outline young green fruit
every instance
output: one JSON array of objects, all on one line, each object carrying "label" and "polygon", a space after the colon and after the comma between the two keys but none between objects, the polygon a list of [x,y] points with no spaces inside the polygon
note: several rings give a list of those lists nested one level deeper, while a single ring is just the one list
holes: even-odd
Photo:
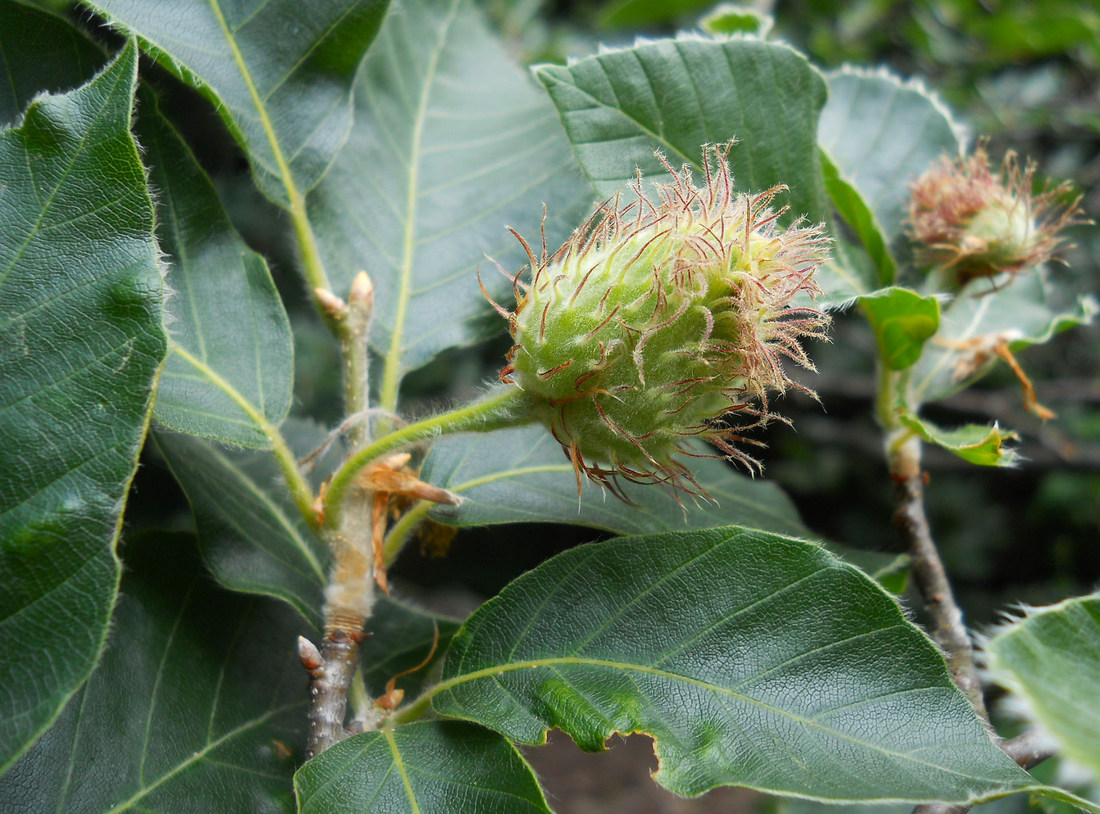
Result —
[{"label": "young green fruit", "polygon": [[[515,343],[500,378],[523,389],[535,413],[559,441],[576,470],[580,489],[581,473],[619,494],[617,478],[700,492],[688,469],[675,458],[690,437],[703,438],[728,457],[757,469],[756,461],[735,446],[745,425],[760,425],[769,419],[768,394],[794,385],[783,369],[784,357],[812,370],[799,338],[823,336],[829,320],[823,313],[791,303],[798,294],[818,294],[812,275],[829,253],[822,226],[777,227],[777,219],[787,211],[770,208],[783,186],[754,195],[734,193],[727,158],[729,145],[704,149],[705,180],[698,188],[687,165],[678,174],[662,159],[673,180],[656,186],[655,201],[642,191],[640,172],[628,204],[619,196],[599,208],[553,255],[537,258],[524,240],[534,274],[526,285],[515,279],[516,309],[507,315]],[[735,428],[725,417],[732,413],[748,419]]]}]

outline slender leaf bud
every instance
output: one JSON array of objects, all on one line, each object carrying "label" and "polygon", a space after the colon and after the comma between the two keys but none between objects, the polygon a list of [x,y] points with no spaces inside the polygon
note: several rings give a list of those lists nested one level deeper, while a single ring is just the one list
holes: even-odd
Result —
[{"label": "slender leaf bud", "polygon": [[[705,179],[697,188],[687,165],[678,173],[662,159],[672,178],[647,197],[638,178],[631,201],[623,206],[621,196],[602,206],[554,254],[537,259],[524,240],[534,274],[526,284],[515,278],[516,310],[506,314],[515,343],[500,378],[523,389],[572,462],[581,484],[581,473],[617,492],[617,478],[699,491],[688,470],[676,457],[691,436],[708,440],[726,456],[758,469],[756,462],[736,446],[740,429],[769,420],[768,394],[793,386],[783,367],[784,357],[812,370],[799,338],[823,336],[829,320],[822,312],[791,304],[796,295],[818,293],[813,274],[829,253],[822,226],[779,227],[776,222],[787,210],[771,208],[784,186],[753,195],[734,193],[725,146],[704,149]],[[748,418],[736,428],[722,418],[732,413]]]}]

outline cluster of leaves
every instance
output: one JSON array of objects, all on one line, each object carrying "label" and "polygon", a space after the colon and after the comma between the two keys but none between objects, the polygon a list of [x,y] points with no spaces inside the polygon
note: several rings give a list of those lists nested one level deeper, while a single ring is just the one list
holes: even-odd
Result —
[{"label": "cluster of leaves", "polygon": [[[984,297],[941,298],[904,275],[906,185],[944,152],[959,152],[958,128],[928,93],[883,74],[821,73],[794,49],[756,37],[688,36],[654,41],[536,70],[539,88],[521,73],[471,0],[333,0],[304,15],[291,0],[228,4],[87,0],[82,7],[112,27],[103,39],[41,7],[0,0],[3,80],[0,88],[0,342],[0,770],[0,809],[121,810],[549,810],[544,795],[515,743],[540,744],[553,726],[594,750],[615,732],[653,734],[661,763],[656,782],[687,796],[728,784],[828,802],[975,802],[1028,790],[1074,799],[1036,781],[999,751],[949,678],[941,655],[875,578],[897,577],[893,562],[851,564],[814,541],[780,490],[704,460],[695,474],[715,503],[681,508],[670,495],[627,486],[639,507],[604,502],[590,489],[578,508],[572,469],[550,436],[535,426],[438,440],[422,462],[420,478],[464,497],[458,508],[419,503],[390,530],[386,548],[399,550],[420,520],[461,527],[519,522],[569,522],[625,536],[565,552],[518,579],[460,625],[387,599],[376,608],[361,659],[370,694],[438,648],[429,667],[399,680],[411,701],[380,730],[353,736],[299,768],[307,697],[293,642],[317,630],[328,559],[295,458],[317,447],[326,433],[306,417],[291,418],[295,338],[266,260],[242,239],[215,189],[144,76],[193,87],[215,108],[248,161],[257,188],[285,213],[306,283],[345,294],[361,267],[375,284],[375,405],[392,414],[403,408],[402,379],[446,351],[502,329],[488,322],[474,273],[487,252],[508,268],[523,263],[503,224],[534,232],[546,202],[548,241],[561,241],[596,199],[613,195],[641,169],[650,178],[663,172],[653,150],[700,170],[700,145],[740,139],[729,158],[740,189],[789,186],[790,215],[835,225],[838,257],[822,274],[826,306],[860,301],[892,383],[888,402],[906,428],[976,463],[1005,463],[1004,432],[986,427],[937,428],[918,416],[920,407],[959,389],[985,369],[954,376],[958,346],[1009,330],[1016,350],[1090,317],[1090,302],[1053,309],[1038,272]],[[1053,609],[998,638],[997,662],[1077,760],[1096,766],[1096,747],[1036,665],[1029,636],[1059,657],[1100,639],[1093,601]],[[143,531],[120,539],[130,484],[144,444],[153,444],[187,493],[194,532]]]}]

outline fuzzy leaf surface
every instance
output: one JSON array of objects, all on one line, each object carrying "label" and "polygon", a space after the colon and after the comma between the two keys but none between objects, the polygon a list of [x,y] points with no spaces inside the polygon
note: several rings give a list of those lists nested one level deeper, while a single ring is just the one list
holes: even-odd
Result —
[{"label": "fuzzy leaf surface", "polygon": [[[463,503],[458,506],[422,503],[414,511],[414,515],[425,515],[442,524],[461,527],[515,523],[546,522],[583,525],[622,535],[704,528],[734,524],[809,538],[813,534],[802,522],[793,501],[771,480],[747,478],[719,459],[705,456],[692,461],[697,482],[714,500],[681,497],[652,486],[623,483],[624,492],[637,504],[632,507],[587,482],[578,501],[575,473],[560,446],[543,427],[527,426],[492,433],[493,454],[486,454],[484,442],[474,435],[454,435],[435,442],[421,471],[424,479],[462,495]],[[895,587],[903,586],[908,561],[903,558],[828,544],[830,549]],[[714,454],[702,444],[692,449],[699,454]]]},{"label": "fuzzy leaf surface", "polygon": [[266,447],[269,442],[263,426],[277,426],[288,414],[292,395],[293,345],[288,319],[264,258],[248,248],[222,208],[215,188],[173,126],[159,112],[151,99],[146,100],[136,129],[151,169],[150,180],[159,193],[158,238],[169,260],[168,284],[173,293],[167,303],[172,340],[169,358],[159,384],[154,415],[158,423],[171,429],[247,447]]},{"label": "fuzzy leaf surface", "polygon": [[494,732],[463,722],[435,721],[410,724],[383,731],[363,733],[343,741],[306,763],[294,776],[300,814],[358,814],[362,812],[413,813],[422,812],[551,812],[533,772],[511,743]]},{"label": "fuzzy leaf surface", "polygon": [[818,118],[826,97],[825,79],[797,52],[791,48],[750,38],[714,40],[690,35],[602,53],[565,66],[545,65],[535,69],[554,102],[579,161],[601,198],[610,198],[634,180],[639,167],[649,182],[665,180],[667,172],[653,153],[659,149],[674,168],[687,163],[701,176],[702,145],[738,140],[728,156],[737,190],[759,192],[784,183],[791,191],[779,201],[792,207],[784,223],[803,215],[813,223],[826,220],[827,206],[817,146]]},{"label": "fuzzy leaf surface", "polygon": [[260,189],[277,204],[293,207],[322,178],[346,139],[352,123],[351,93],[358,66],[374,38],[386,10],[389,0],[327,0],[310,4],[306,14],[299,0],[170,0],[156,3],[145,0],[85,0],[84,4],[124,30],[136,32],[144,49],[166,68],[209,98],[245,151]]},{"label": "fuzzy leaf surface", "polygon": [[287,602],[317,627],[321,622],[319,612],[326,575],[327,550],[302,519],[288,496],[273,455],[263,451],[234,451],[201,439],[178,434],[158,432],[155,441],[186,494],[194,516],[203,555],[214,577],[223,585],[234,590],[273,596]]},{"label": "fuzzy leaf surface", "polygon": [[699,458],[692,467],[701,487],[714,498],[713,502],[648,486],[623,482],[624,493],[638,504],[633,507],[586,481],[578,500],[576,474],[558,442],[543,427],[531,425],[492,433],[492,453],[487,455],[484,442],[475,435],[455,435],[435,442],[422,470],[422,478],[461,494],[464,499],[460,506],[435,505],[429,516],[447,525],[470,526],[518,522],[553,522],[585,525],[621,534],[631,534],[735,524],[799,535],[809,535],[792,501],[772,481],[750,479],[716,458]]},{"label": "fuzzy leaf surface", "polygon": [[899,417],[902,424],[917,433],[923,440],[936,445],[976,465],[1010,467],[1017,464],[1017,456],[1014,450],[1004,445],[1019,438],[1014,431],[1003,430],[995,423],[991,426],[971,424],[956,428],[946,429],[906,412]]},{"label": "fuzzy leaf surface", "polygon": [[65,20],[14,0],[0,0],[0,16],[5,22],[0,28],[0,127],[11,127],[36,95],[44,91],[61,92],[72,89],[90,79],[106,60],[104,53],[81,35]]},{"label": "fuzzy leaf surface", "polygon": [[1053,606],[1031,610],[1026,617],[1001,630],[989,640],[986,650],[990,656],[989,668],[995,678],[1025,699],[1030,716],[1058,741],[1061,754],[1090,769],[1095,777],[1100,778],[1100,711],[1095,700],[1100,696],[1100,593],[1068,600]]},{"label": "fuzzy leaf surface", "polygon": [[[21,127],[0,133],[0,424],[5,438],[0,446],[0,637],[0,769],[17,757],[54,717],[91,671],[102,648],[118,586],[120,569],[115,549],[124,503],[150,417],[152,389],[166,349],[161,310],[162,288],[153,235],[153,211],[138,151],[129,131],[138,52],[131,42],[108,68],[88,84],[68,94],[40,98],[26,111]],[[27,643],[32,643],[36,661],[49,669],[27,670]]]},{"label": "fuzzy leaf surface", "polygon": [[858,198],[846,202],[834,195],[833,200],[844,218],[861,235],[879,232],[880,241],[867,246],[877,261],[883,286],[893,282],[895,268],[888,246],[903,233],[907,210],[908,187],[941,156],[956,157],[960,151],[959,131],[945,107],[921,87],[885,73],[862,73],[846,69],[828,73],[829,98],[822,112],[818,131],[820,142],[839,178],[858,193]]},{"label": "fuzzy leaf surface", "polygon": [[910,289],[890,287],[861,298],[860,305],[873,329],[881,360],[890,370],[903,370],[918,362],[925,342],[939,329],[940,303],[933,297],[923,297]]},{"label": "fuzzy leaf surface", "polygon": [[9,812],[267,812],[292,810],[290,784],[296,761],[293,751],[304,738],[306,680],[293,646],[304,625],[289,609],[265,599],[235,595],[216,587],[202,568],[191,536],[157,531],[127,542],[125,552],[127,567],[112,624],[112,634],[100,665],[65,709],[58,721],[0,782],[0,809]]},{"label": "fuzzy leaf surface", "polygon": [[548,206],[547,238],[551,251],[574,229],[592,198],[549,103],[516,66],[494,34],[489,32],[472,0],[410,0],[387,19],[367,59],[355,96],[356,127],[330,174],[311,196],[308,205],[337,294],[345,295],[357,270],[366,269],[374,284],[376,307],[370,342],[383,360],[381,406],[392,410],[402,374],[431,360],[441,350],[505,331],[504,321],[492,315],[478,284],[478,274],[503,305],[511,295],[511,285],[485,257],[491,256],[513,275],[527,262],[521,247],[503,226],[513,225],[538,250],[543,203]]},{"label": "fuzzy leaf surface", "polygon": [[1047,342],[1055,335],[1078,325],[1090,323],[1097,311],[1097,302],[1091,297],[1081,297],[1064,305],[1053,301],[1047,283],[1037,269],[1019,274],[1016,279],[997,291],[989,292],[989,281],[977,280],[958,294],[941,315],[941,326],[934,342],[927,347],[913,373],[912,391],[918,402],[934,401],[956,392],[989,370],[996,361],[991,349],[998,340],[1005,340],[1014,352],[1030,346]]},{"label": "fuzzy leaf surface", "polygon": [[454,639],[433,701],[437,711],[481,723],[524,743],[542,743],[550,726],[562,728],[585,750],[599,750],[612,733],[644,732],[654,736],[660,763],[655,780],[675,793],[692,796],[719,785],[736,785],[830,801],[973,801],[1028,787],[1031,778],[995,747],[966,701],[951,683],[942,657],[924,634],[907,620],[896,602],[862,572],[837,560],[815,544],[764,532],[727,528],[618,539],[571,549],[521,577],[472,615]]}]

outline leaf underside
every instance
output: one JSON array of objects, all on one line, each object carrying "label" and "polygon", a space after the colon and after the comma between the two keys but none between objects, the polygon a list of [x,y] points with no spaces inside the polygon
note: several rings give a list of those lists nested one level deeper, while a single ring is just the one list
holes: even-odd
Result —
[{"label": "leaf underside", "polygon": [[346,139],[352,122],[351,89],[361,58],[370,45],[386,11],[387,0],[335,0],[310,4],[307,14],[298,0],[177,0],[154,3],[143,0],[82,0],[86,5],[126,30],[133,31],[156,60],[211,100],[247,154],[260,189],[275,202],[290,207],[321,179]]},{"label": "leaf underside", "polygon": [[154,415],[158,423],[168,428],[242,446],[265,447],[270,443],[262,425],[277,426],[288,414],[292,396],[293,344],[289,322],[264,258],[248,248],[222,209],[215,188],[177,132],[152,103],[141,107],[137,133],[150,165],[150,180],[159,195],[158,234],[161,249],[169,259],[167,284],[172,294],[166,303],[173,347],[159,382]]},{"label": "leaf underside", "polygon": [[195,554],[192,536],[152,531],[126,543],[127,568],[112,625],[112,636],[99,667],[39,743],[0,780],[0,811],[182,812],[286,811],[291,808],[290,783],[304,734],[307,676],[295,657],[295,636],[308,631],[288,609],[268,600],[229,593],[213,585]]},{"label": "leaf underside", "polygon": [[320,608],[326,577],[327,552],[323,544],[306,525],[287,494],[273,456],[265,451],[234,451],[211,442],[179,434],[157,432],[156,443],[187,496],[193,514],[203,555],[215,578],[226,587],[245,592],[273,596],[287,602],[315,626],[321,626]]},{"label": "leaf underside", "polygon": [[[487,456],[482,440],[473,435],[445,437],[434,444],[422,467],[422,477],[463,497],[461,505],[423,504],[415,510],[442,524],[465,528],[506,523],[543,522],[583,525],[621,535],[676,531],[738,525],[808,538],[815,536],[802,522],[794,503],[774,481],[747,477],[716,456],[714,450],[702,444],[688,444],[690,452],[701,457],[690,459],[693,475],[709,498],[696,498],[645,485],[622,483],[623,491],[636,505],[629,505],[588,482],[578,499],[575,471],[552,436],[538,425],[493,432],[492,454]],[[889,554],[857,550],[830,542],[824,543],[830,550],[897,588],[904,584],[907,560]]]},{"label": "leaf underside", "polygon": [[1100,696],[1100,593],[1066,601],[1054,606],[1032,610],[1026,617],[1003,629],[990,639],[986,648],[990,658],[990,672],[1025,699],[1029,715],[1058,741],[1062,755],[1091,770],[1094,778],[1100,779],[1100,712],[1095,700]]},{"label": "leaf underside", "polygon": [[[960,149],[959,130],[944,106],[922,88],[885,73],[863,73],[846,69],[828,73],[829,98],[822,112],[819,129],[820,143],[837,167],[842,178],[858,191],[888,247],[904,232],[909,186],[940,157],[956,158]],[[893,279],[883,279],[882,284],[889,284]]]},{"label": "leaf underside", "polygon": [[993,292],[991,280],[978,279],[962,290],[942,312],[940,331],[914,368],[912,390],[918,402],[936,401],[960,390],[990,369],[996,360],[991,351],[995,340],[1006,339],[1013,351],[1049,341],[1055,335],[1074,326],[1090,323],[1097,311],[1097,303],[1092,297],[1084,297],[1067,304],[1054,303],[1041,269],[1031,269],[1017,275],[1014,280]]},{"label": "leaf underside", "polygon": [[792,501],[774,482],[752,479],[737,472],[701,445],[690,445],[694,453],[713,456],[689,460],[696,478],[711,499],[695,498],[650,486],[624,483],[623,492],[637,504],[632,506],[607,493],[594,484],[585,482],[579,497],[575,472],[555,438],[541,426],[527,426],[492,433],[492,454],[485,454],[484,440],[475,435],[445,437],[434,444],[422,470],[422,477],[462,495],[464,501],[458,506],[436,505],[429,515],[439,522],[462,527],[513,522],[551,522],[580,524],[621,534],[632,534],[736,524],[797,535],[809,535]]},{"label": "leaf underside", "polygon": [[555,119],[553,108],[516,66],[499,41],[486,27],[472,0],[410,0],[388,18],[365,63],[355,97],[355,128],[332,170],[308,201],[336,292],[344,295],[359,269],[367,270],[375,286],[375,308],[370,343],[383,359],[382,407],[393,410],[401,375],[432,360],[440,351],[504,332],[506,323],[493,315],[479,287],[478,276],[504,305],[512,287],[494,266],[494,260],[513,276],[527,260],[520,245],[505,229],[506,224],[518,229],[538,252],[540,221],[547,206],[546,234],[552,252],[580,220],[592,197]]}]

